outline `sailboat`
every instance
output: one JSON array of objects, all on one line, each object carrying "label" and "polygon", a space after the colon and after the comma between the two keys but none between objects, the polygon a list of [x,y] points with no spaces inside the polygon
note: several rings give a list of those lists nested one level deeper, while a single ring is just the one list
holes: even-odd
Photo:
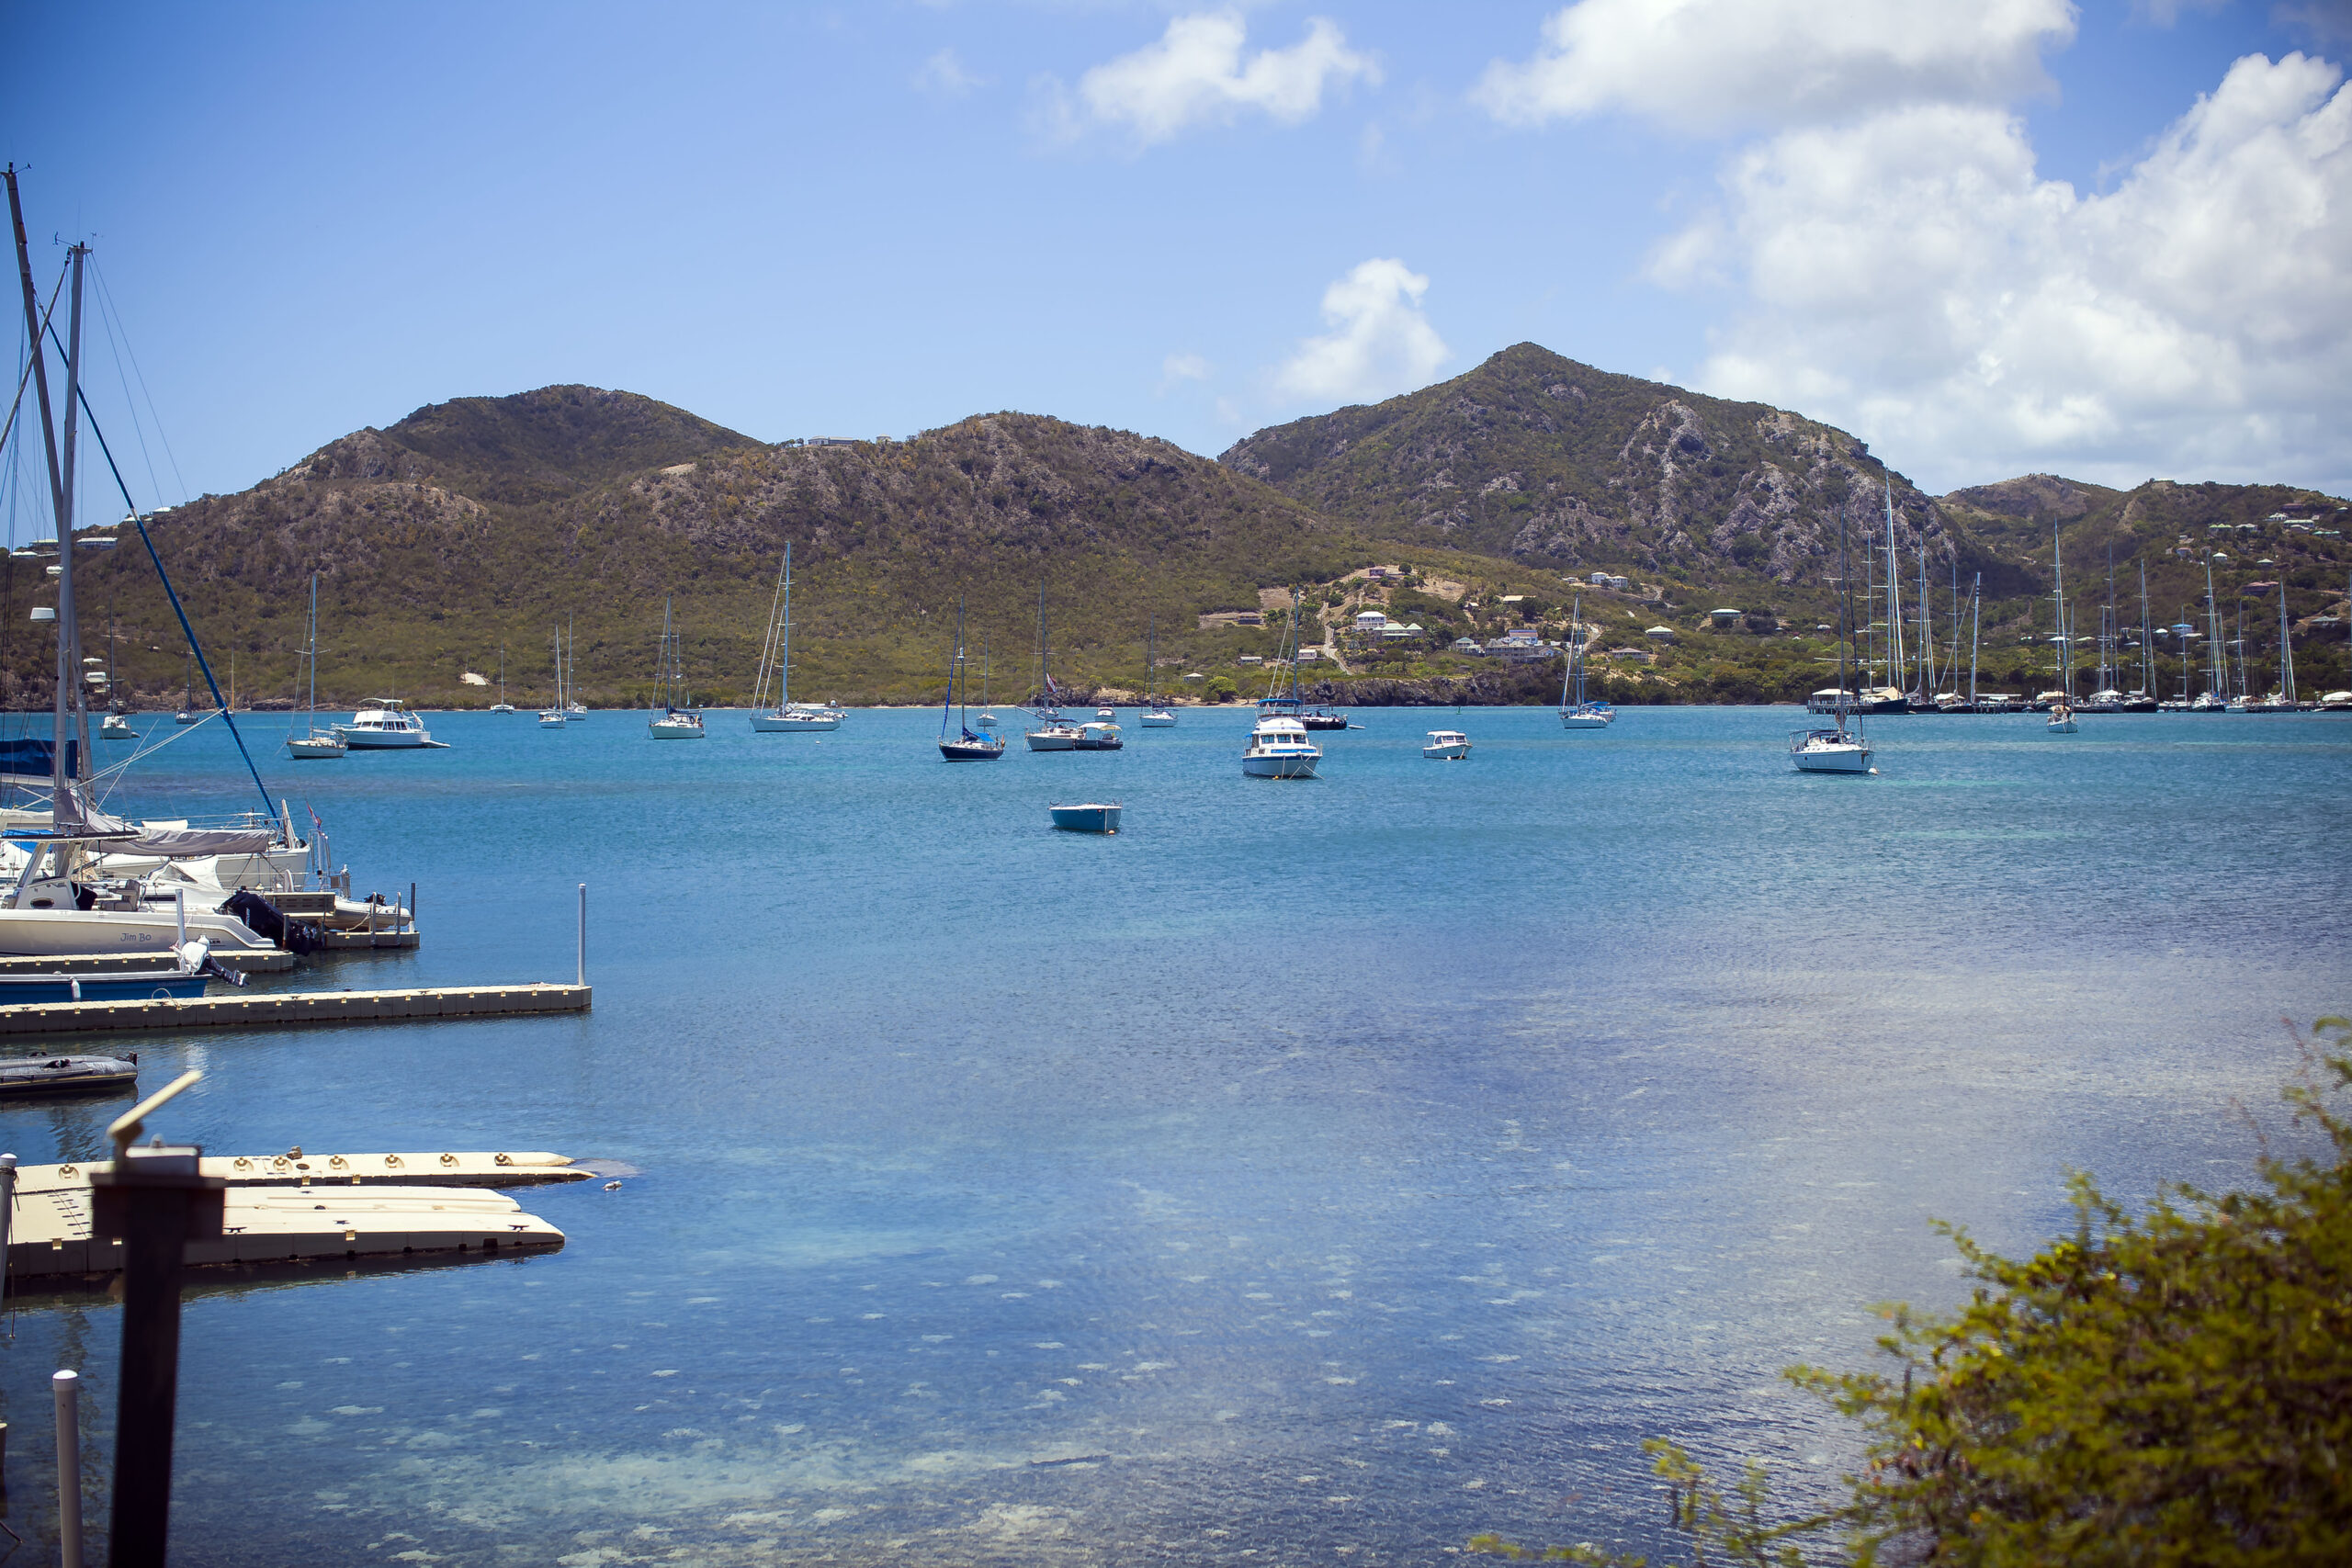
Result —
[{"label": "sailboat", "polygon": [[576,695],[576,615],[568,616],[562,639],[560,673],[562,689],[561,710],[568,723],[583,722],[592,712]]},{"label": "sailboat", "polygon": [[688,705],[682,705],[683,680],[681,640],[673,625],[671,598],[665,597],[664,619],[657,671],[662,699],[659,716],[649,721],[649,733],[653,739],[702,739],[705,733],[701,714]]},{"label": "sailboat", "polygon": [[1847,723],[1850,703],[1847,671],[1850,628],[1850,604],[1844,511],[1840,509],[1839,635],[1839,667],[1835,710],[1835,728],[1813,728],[1792,732],[1789,749],[1792,767],[1800,772],[1861,774],[1877,773],[1871,764],[1872,753],[1863,732],[1860,712],[1856,710],[1850,734]]},{"label": "sailboat", "polygon": [[[964,603],[959,598],[956,641],[951,660],[948,690],[943,705],[942,725],[937,745],[944,761],[998,761],[1003,754],[1006,743],[998,737],[975,731],[965,716],[964,687],[967,659],[964,639]],[[956,711],[956,734],[949,734],[948,715],[951,708]]]},{"label": "sailboat", "polygon": [[506,679],[504,672],[504,662],[506,655],[505,646],[502,644],[501,650],[499,682],[500,700],[488,710],[494,713],[514,713],[519,711],[516,706],[507,700]]},{"label": "sailboat", "polygon": [[1032,752],[1077,750],[1080,741],[1085,738],[1080,728],[1065,721],[1054,701],[1058,694],[1049,672],[1049,649],[1045,619],[1044,589],[1041,583],[1038,619],[1039,671],[1038,707],[1029,710],[1039,722],[1038,728],[1023,731]]},{"label": "sailboat", "polygon": [[[755,733],[810,733],[838,729],[842,715],[836,709],[793,703],[788,698],[791,621],[791,543],[787,540],[756,678],[750,724]],[[771,678],[775,683],[775,702],[771,709],[765,701]]]},{"label": "sailboat", "polygon": [[2073,734],[2079,731],[2073,706],[2074,696],[2073,644],[2068,608],[2064,592],[2062,548],[2053,525],[2053,617],[2056,634],[2052,638],[2054,671],[2057,681],[2045,728],[2049,734]]},{"label": "sailboat", "polygon": [[994,730],[1000,721],[990,709],[989,685],[990,669],[989,639],[984,638],[983,649],[983,710],[974,722],[984,729]]},{"label": "sailboat", "polygon": [[[1580,620],[1580,593],[1575,596],[1570,630],[1567,665],[1565,671],[1559,718],[1564,730],[1605,729],[1613,720],[1616,712],[1608,703],[1588,701],[1586,687],[1587,679],[1586,652],[1588,643],[1587,631]],[[1570,688],[1573,682],[1573,704]]]},{"label": "sailboat", "polygon": [[566,684],[563,633],[561,627],[553,628],[551,637],[554,675],[554,700],[551,705],[537,712],[537,722],[541,728],[562,728],[567,727],[569,716],[566,706]]},{"label": "sailboat", "polygon": [[175,723],[183,726],[197,723],[205,716],[197,712],[193,697],[193,655],[189,654],[187,660],[186,686],[182,708],[175,714]]},{"label": "sailboat", "polygon": [[103,718],[100,728],[100,739],[109,740],[136,739],[138,733],[119,707],[119,700],[116,694],[114,669],[116,636],[114,619],[110,609],[107,676],[109,710]]},{"label": "sailboat", "polygon": [[1171,728],[1177,725],[1177,716],[1168,707],[1163,700],[1155,700],[1151,688],[1156,665],[1156,614],[1148,624],[1148,646],[1143,703],[1145,710],[1138,722],[1142,728]]},{"label": "sailboat", "polygon": [[[1296,653],[1298,598],[1294,589],[1284,658],[1270,681],[1267,695],[1259,702],[1259,716],[1252,728],[1243,759],[1243,775],[1261,778],[1315,778],[1322,754],[1310,738],[1300,717],[1301,702],[1297,689]],[[1289,681],[1288,695],[1279,694],[1285,671]]]},{"label": "sailboat", "polygon": [[306,733],[299,738],[289,733],[284,744],[294,760],[332,760],[345,757],[348,748],[344,737],[331,728],[322,732],[316,724],[316,669],[317,573],[311,573],[308,636],[304,660],[309,669],[309,682]]}]

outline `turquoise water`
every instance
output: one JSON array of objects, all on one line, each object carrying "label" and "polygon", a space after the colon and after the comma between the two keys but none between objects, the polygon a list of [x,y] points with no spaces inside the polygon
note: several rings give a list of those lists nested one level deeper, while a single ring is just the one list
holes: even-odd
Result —
[{"label": "turquoise water", "polygon": [[[1656,1549],[1663,1510],[1637,1444],[1674,1435],[1716,1461],[1764,1457],[1792,1500],[1817,1491],[1852,1452],[1843,1429],[1776,1378],[1791,1361],[1863,1365],[1883,1299],[1947,1304],[1962,1286],[1931,1216],[2024,1248],[2061,1225],[2069,1168],[2138,1197],[2163,1179],[2241,1179],[2255,1143],[2232,1099],[2266,1122],[2296,1057],[2283,1024],[2352,1002],[2351,720],[2096,716],[2062,742],[2031,716],[1883,721],[1880,778],[1803,778],[1787,769],[1785,709],[1634,709],[1607,734],[1563,736],[1548,710],[1371,710],[1311,783],[1241,779],[1246,712],[1194,712],[1115,753],[937,762],[934,713],[857,712],[831,737],[752,737],[741,714],[713,715],[707,742],[655,745],[627,714],[542,733],[527,716],[436,716],[450,751],[265,765],[273,785],[319,811],[360,889],[419,886],[424,950],[334,959],[299,978],[334,987],[570,977],[575,884],[591,885],[589,1017],[141,1040],[151,1087],[190,1064],[209,1076],[157,1124],[217,1151],[541,1147],[633,1167],[628,1179],[520,1194],[571,1238],[555,1256],[200,1292],[186,1309],[175,1530],[188,1562],[1421,1562],[1478,1530]],[[83,1367],[102,1451],[118,1316],[95,1297],[17,1310],[5,1359],[11,1525],[51,1530],[47,1373]],[[243,804],[217,725],[145,763],[116,805],[161,816]],[[119,1101],[0,1111],[0,1143],[28,1161],[94,1154]],[[1051,832],[1050,800],[1121,798],[1127,829],[1109,839]],[[1477,745],[1464,763],[1424,761],[1422,731],[1459,724]]]}]

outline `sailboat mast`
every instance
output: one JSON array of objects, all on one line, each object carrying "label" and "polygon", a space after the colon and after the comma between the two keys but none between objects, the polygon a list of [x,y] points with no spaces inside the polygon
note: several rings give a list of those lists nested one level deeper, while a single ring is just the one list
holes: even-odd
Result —
[{"label": "sailboat mast", "polygon": [[2152,699],[2156,692],[2153,660],[2153,630],[2149,624],[2150,615],[2146,583],[2145,561],[2143,557],[2139,560],[2143,610],[2139,635],[2143,659],[2143,696]]},{"label": "sailboat mast", "polygon": [[2214,592],[2210,559],[2204,568],[2208,581],[2209,639],[2209,691],[2217,701],[2224,697],[2226,680],[2221,661],[2226,653],[2219,636],[2218,605]]},{"label": "sailboat mast", "polygon": [[1899,585],[1900,575],[1890,478],[1886,481],[1886,546],[1889,567],[1888,593],[1888,684],[1899,692],[1905,688],[1903,665],[1905,657],[1904,637],[1900,612]]},{"label": "sailboat mast", "polygon": [[[308,637],[308,656],[310,670],[307,718],[309,734],[315,735],[316,687],[316,597],[317,575],[314,570],[311,579]],[[504,697],[504,685],[503,676],[503,652],[502,649],[502,702]]]},{"label": "sailboat mast", "polygon": [[2283,573],[2279,584],[2280,694],[2291,705],[2296,700],[2295,682],[2291,652],[2290,627],[2285,581]]},{"label": "sailboat mast", "polygon": [[1981,628],[1981,571],[1975,575],[1972,589],[1971,614],[1971,669],[1969,700],[1973,710],[1978,700],[1978,671],[1979,639]]},{"label": "sailboat mast", "polygon": [[1839,508],[1840,529],[1838,588],[1840,600],[1838,686],[1835,705],[1838,727],[1842,738],[1845,730],[1848,702],[1848,643],[1851,619],[1851,606],[1847,531],[1847,508],[1842,502]]}]

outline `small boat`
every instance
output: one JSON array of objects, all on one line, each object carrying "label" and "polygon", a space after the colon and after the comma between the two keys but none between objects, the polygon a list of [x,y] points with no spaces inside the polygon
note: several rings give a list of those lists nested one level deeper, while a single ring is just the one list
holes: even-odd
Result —
[{"label": "small boat", "polygon": [[303,658],[309,668],[309,692],[306,733],[299,738],[289,733],[284,743],[292,760],[332,760],[344,758],[349,747],[345,739],[332,728],[322,732],[316,722],[316,602],[317,574],[311,574],[308,637]]},{"label": "small boat", "polygon": [[[1797,772],[1872,775],[1876,771],[1871,765],[1872,752],[1862,731],[1860,705],[1848,683],[1850,613],[1844,513],[1840,513],[1838,684],[1830,690],[1830,711],[1836,718],[1835,728],[1808,728],[1792,733],[1788,746],[1791,763]],[[1855,709],[1853,728],[1848,730],[1849,708]],[[1886,504],[1892,529],[1891,482]]]},{"label": "small boat", "polygon": [[1079,739],[1071,748],[1077,750],[1115,750],[1123,749],[1123,740],[1119,726],[1114,723],[1098,720],[1079,726]]},{"label": "small boat", "polygon": [[348,722],[333,726],[333,732],[351,750],[446,749],[447,744],[432,740],[420,715],[407,708],[401,698],[381,698],[365,702]]},{"label": "small boat", "polygon": [[990,710],[989,687],[989,664],[988,641],[984,638],[983,672],[983,711],[973,722],[984,729],[995,730],[1000,722],[998,716]]},{"label": "small boat", "polygon": [[[791,617],[791,544],[787,540],[755,681],[750,723],[754,733],[812,733],[837,730],[843,716],[838,709],[788,700]],[[774,705],[767,703],[771,681],[775,686]]]},{"label": "small boat", "polygon": [[1275,694],[1282,676],[1279,671],[1270,683],[1268,695],[1259,703],[1259,716],[1251,730],[1242,761],[1245,777],[1273,778],[1315,778],[1322,753],[1307,736],[1306,728],[1298,716],[1300,705],[1296,691],[1295,645],[1297,598],[1294,591],[1288,638],[1290,657],[1283,662],[1291,681],[1289,695]]},{"label": "small boat", "polygon": [[1113,835],[1118,832],[1122,818],[1123,805],[1117,802],[1107,803],[1052,804],[1049,807],[1053,827],[1062,830]]},{"label": "small boat", "polygon": [[209,715],[197,712],[193,699],[192,671],[193,668],[193,652],[187,655],[187,667],[183,707],[174,715],[174,722],[177,725],[184,726],[195,724]]},{"label": "small boat", "polygon": [[544,728],[561,728],[567,727],[568,719],[565,711],[560,708],[540,709],[537,715],[538,727]]},{"label": "small boat", "polygon": [[510,714],[519,711],[516,706],[507,700],[506,681],[503,671],[505,649],[502,643],[499,678],[500,700],[489,707],[489,712]]},{"label": "small boat", "polygon": [[1079,743],[1083,737],[1079,728],[1062,721],[1057,716],[1046,718],[1040,728],[1023,732],[1029,748],[1033,751],[1066,751],[1079,750]]},{"label": "small boat", "polygon": [[543,728],[561,728],[567,725],[569,716],[566,709],[566,667],[562,627],[558,626],[552,633],[554,680],[554,701],[551,705],[537,711],[537,725]]},{"label": "small boat", "polygon": [[1616,716],[1613,707],[1606,702],[1588,701],[1586,691],[1586,649],[1589,633],[1581,621],[1579,593],[1572,609],[1567,663],[1564,675],[1559,719],[1564,730],[1606,729]]},{"label": "small boat", "polygon": [[100,728],[100,739],[110,740],[124,740],[138,739],[138,732],[130,723],[126,716],[119,713],[107,713],[102,721]]},{"label": "small boat", "polygon": [[[951,661],[949,691],[943,704],[942,724],[937,746],[944,761],[989,761],[1001,759],[1006,745],[1001,738],[974,731],[963,718],[962,687],[966,657],[963,641],[963,602],[959,599],[956,640]],[[952,706],[957,710],[956,734],[950,736],[948,728],[948,709]]]},{"label": "small boat", "polygon": [[2051,706],[2050,716],[2045,725],[2045,732],[2052,734],[2074,734],[2079,732],[2074,708],[2063,699]]},{"label": "small boat", "polygon": [[678,645],[681,640],[673,629],[671,612],[672,600],[665,597],[664,623],[657,674],[662,688],[662,706],[648,725],[650,737],[662,741],[704,738],[705,730],[702,715],[689,705],[682,705],[683,685],[682,656]]},{"label": "small boat", "polygon": [[1352,727],[1345,714],[1334,714],[1319,709],[1301,712],[1297,716],[1303,728],[1310,731],[1343,731]]},{"label": "small boat", "polygon": [[1464,760],[1472,749],[1472,744],[1464,732],[1453,730],[1428,731],[1429,743],[1421,750],[1425,759],[1453,761]]},{"label": "small boat", "polygon": [[1115,720],[1117,716],[1114,709],[1105,707],[1096,709],[1094,716],[1099,720],[1109,721]]},{"label": "small boat", "polygon": [[1162,699],[1156,698],[1151,692],[1152,673],[1156,666],[1156,615],[1148,625],[1147,660],[1142,704],[1145,710],[1138,720],[1142,728],[1174,728],[1178,718]]},{"label": "small boat", "polygon": [[138,1068],[136,1053],[121,1057],[81,1055],[0,1060],[0,1097],[53,1093],[111,1093],[130,1091],[135,1088]]}]

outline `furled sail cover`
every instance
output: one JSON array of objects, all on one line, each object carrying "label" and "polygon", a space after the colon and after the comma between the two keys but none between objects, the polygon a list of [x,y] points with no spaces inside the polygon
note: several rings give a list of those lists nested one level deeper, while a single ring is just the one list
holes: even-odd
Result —
[{"label": "furled sail cover", "polygon": [[77,789],[69,786],[55,813],[56,827],[62,830],[85,831],[93,835],[131,834],[127,840],[109,841],[105,847],[111,853],[154,855],[171,859],[199,858],[220,855],[250,855],[265,852],[277,840],[274,828],[252,829],[148,829],[137,828],[124,820],[89,808]]}]

